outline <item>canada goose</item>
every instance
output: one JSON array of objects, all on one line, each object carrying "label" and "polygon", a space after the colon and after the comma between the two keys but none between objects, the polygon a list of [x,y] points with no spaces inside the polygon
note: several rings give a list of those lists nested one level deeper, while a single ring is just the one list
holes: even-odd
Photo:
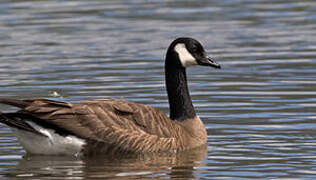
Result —
[{"label": "canada goose", "polygon": [[20,142],[29,154],[56,155],[74,155],[85,154],[83,155],[114,153],[140,154],[150,152],[173,152],[182,151],[205,145],[207,138],[206,130],[204,124],[196,114],[189,93],[187,85],[186,68],[193,65],[209,66],[217,68],[221,66],[208,57],[201,44],[195,39],[182,37],[177,39],[172,42],[167,51],[165,62],[165,77],[170,109],[170,117],[169,117],[157,109],[144,104],[130,102],[120,99],[103,99],[89,100],[78,103],[74,103],[62,102],[44,99],[28,99],[24,100],[6,99],[0,99],[0,103],[14,106],[22,109],[13,113],[4,113],[0,114],[0,122],[10,126]]}]

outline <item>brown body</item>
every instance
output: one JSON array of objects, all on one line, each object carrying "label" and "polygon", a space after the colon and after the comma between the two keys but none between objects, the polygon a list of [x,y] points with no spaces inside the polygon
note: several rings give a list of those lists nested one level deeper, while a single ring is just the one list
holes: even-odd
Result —
[{"label": "brown body", "polygon": [[199,42],[191,38],[182,37],[175,40],[171,43],[167,51],[165,63],[165,67],[166,87],[169,101],[170,117],[155,108],[142,104],[134,103],[119,99],[102,99],[85,101],[80,103],[68,103],[48,100],[44,99],[24,100],[0,99],[0,103],[11,105],[21,108],[20,112],[0,114],[0,122],[12,127],[17,131],[17,136],[26,150],[41,154],[75,154],[82,152],[86,154],[113,153],[140,154],[154,152],[172,152],[183,151],[201,146],[206,143],[207,137],[206,131],[203,123],[197,115],[193,106],[187,85],[186,68],[193,65],[209,66],[220,69],[220,65],[215,62],[207,56],[205,50]]},{"label": "brown body", "polygon": [[85,154],[106,153],[135,153],[158,152],[174,152],[188,150],[202,145],[206,143],[207,136],[203,122],[197,117],[180,122],[172,120],[158,109],[142,104],[130,102],[119,99],[104,99],[90,100],[79,103],[67,103],[42,99],[26,100],[22,101],[7,99],[0,99],[0,103],[7,104],[22,108],[19,113],[35,116],[34,121],[42,121],[60,128],[68,133],[85,140],[87,142],[83,150]]}]

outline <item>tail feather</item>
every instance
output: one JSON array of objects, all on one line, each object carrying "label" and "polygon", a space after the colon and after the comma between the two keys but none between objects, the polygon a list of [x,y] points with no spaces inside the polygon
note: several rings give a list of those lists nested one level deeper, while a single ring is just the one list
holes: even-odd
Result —
[{"label": "tail feather", "polygon": [[22,130],[30,132],[44,136],[46,136],[45,135],[35,129],[26,122],[28,120],[25,118],[25,114],[22,118],[20,113],[6,113],[4,114],[0,114],[0,123],[2,123],[8,125],[10,127],[16,128]]},{"label": "tail feather", "polygon": [[1,104],[5,104],[21,108],[25,108],[26,106],[30,105],[31,102],[22,100],[11,99],[5,98],[0,98],[0,102]]}]

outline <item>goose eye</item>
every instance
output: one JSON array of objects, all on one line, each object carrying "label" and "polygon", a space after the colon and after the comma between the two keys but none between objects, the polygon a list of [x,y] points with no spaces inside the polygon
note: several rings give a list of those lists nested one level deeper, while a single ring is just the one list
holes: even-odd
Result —
[{"label": "goose eye", "polygon": [[197,52],[198,50],[199,49],[195,46],[193,47],[192,48],[192,52]]}]

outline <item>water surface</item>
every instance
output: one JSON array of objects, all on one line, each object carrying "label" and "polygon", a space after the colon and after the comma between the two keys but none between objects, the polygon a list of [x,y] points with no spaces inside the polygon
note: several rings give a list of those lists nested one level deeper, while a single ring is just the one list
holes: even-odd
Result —
[{"label": "water surface", "polygon": [[[153,178],[170,179],[174,178],[191,179],[253,178],[313,178],[316,174],[315,138],[316,100],[316,2],[307,0],[302,1],[268,0],[249,0],[237,1],[221,0],[205,1],[201,0],[153,1],[138,0],[134,1],[8,1],[0,1],[0,97],[31,98],[39,97],[76,102],[88,99],[112,97],[148,104],[168,113],[168,104],[165,91],[163,66],[166,49],[172,40],[180,36],[189,36],[200,40],[210,55],[222,65],[222,70],[216,70],[205,67],[195,67],[188,70],[189,86],[196,110],[206,125],[208,134],[207,152],[201,151],[168,156],[157,156],[114,160],[65,157],[23,157],[25,152],[7,126],[0,125],[0,179],[65,179],[69,178],[78,179],[127,179],[136,178],[149,179]],[[13,111],[11,107],[0,105],[0,111]]]}]

